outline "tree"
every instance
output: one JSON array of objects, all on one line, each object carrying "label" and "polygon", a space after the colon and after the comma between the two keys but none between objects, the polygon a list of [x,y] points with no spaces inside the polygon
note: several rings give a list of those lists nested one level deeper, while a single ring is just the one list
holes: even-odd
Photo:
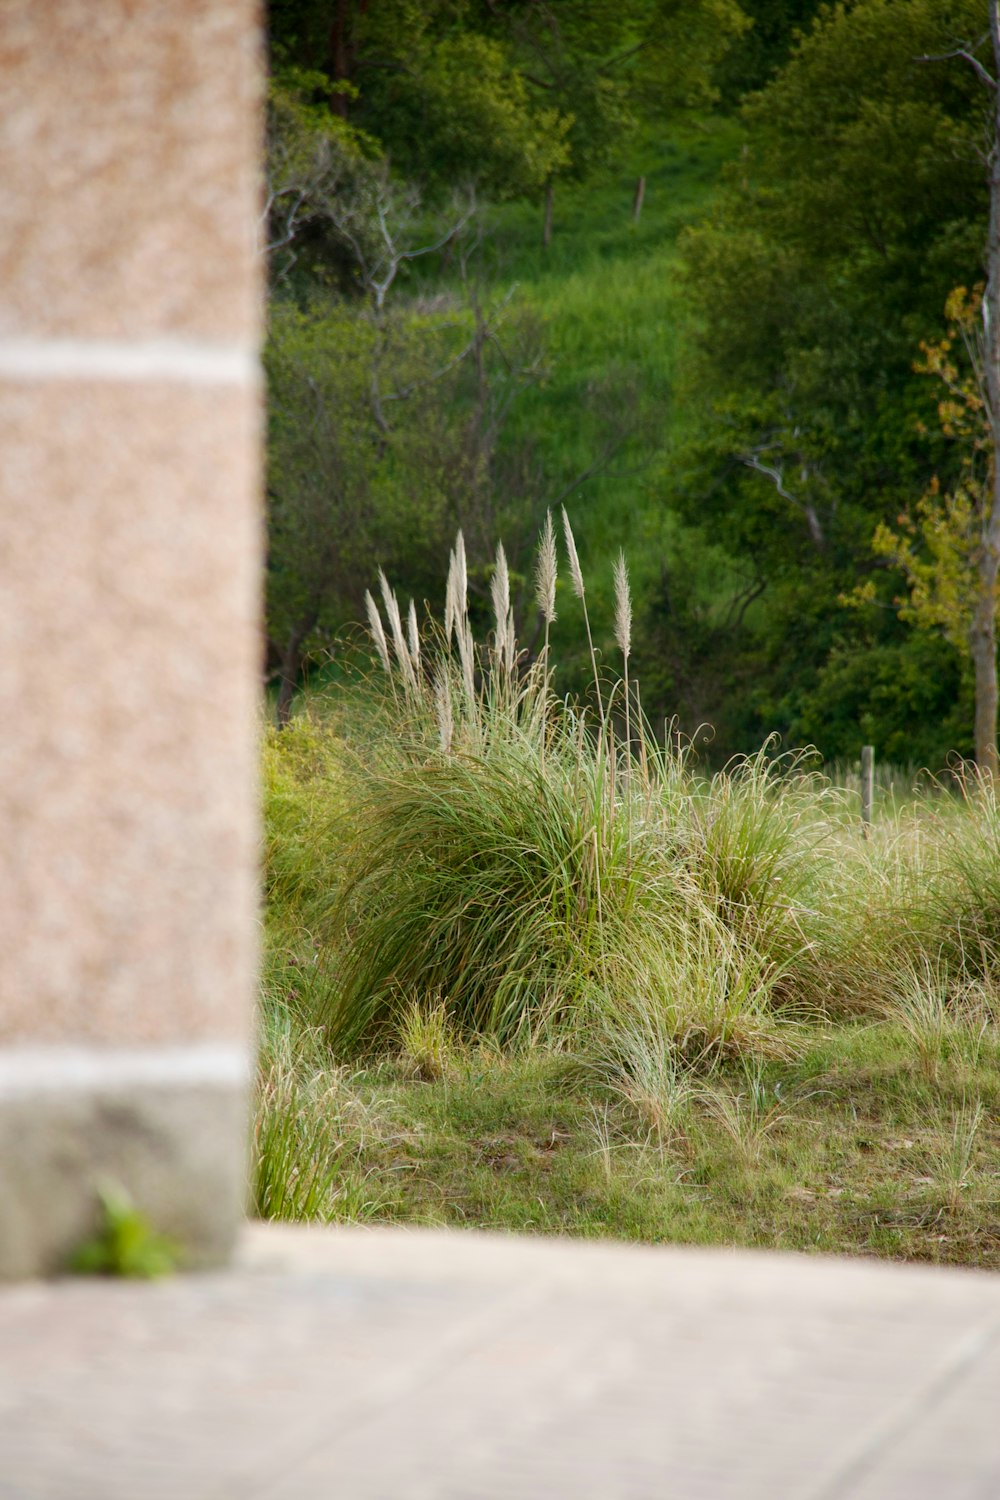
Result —
[{"label": "tree", "polygon": [[379,170],[378,155],[374,141],[329,110],[329,84],[323,74],[286,67],[274,73],[269,82],[266,115],[264,204],[261,216],[261,239],[272,287],[288,280],[304,246],[313,252],[309,257],[315,267],[317,249],[326,274],[349,290],[353,265],[346,264],[326,232],[346,204],[369,197],[368,183]]},{"label": "tree", "polygon": [[373,138],[398,175],[420,186],[425,197],[450,192],[456,183],[474,185],[479,192],[498,197],[535,192],[566,161],[568,121],[549,100],[534,97],[499,31],[477,14],[477,6],[448,0],[271,0],[269,11],[272,58],[282,67],[290,63],[326,77],[323,93],[332,114]]},{"label": "tree", "polygon": [[[945,385],[946,397],[938,404],[942,431],[961,446],[960,470],[956,483],[944,490],[936,477],[917,507],[917,521],[901,516],[902,531],[881,524],[873,539],[876,552],[898,564],[908,581],[910,596],[902,612],[918,624],[941,628],[956,645],[968,647],[973,664],[975,685],[974,734],[976,765],[992,778],[998,775],[997,726],[998,699],[996,626],[1000,564],[1000,17],[997,0],[989,0],[988,35],[923,58],[924,63],[962,60],[990,92],[991,114],[987,149],[981,154],[989,184],[989,220],[985,246],[986,289],[971,295],[961,286],[948,299],[949,336],[936,344],[925,344],[921,371],[934,375]],[[977,55],[988,41],[992,55],[993,74]],[[952,352],[955,342],[964,353],[964,368],[959,367]]]},{"label": "tree", "polygon": [[517,67],[533,92],[567,122],[567,150],[564,159],[553,164],[546,178],[543,241],[547,246],[552,234],[554,186],[559,177],[583,180],[614,154],[620,155],[641,121],[660,120],[679,110],[708,104],[714,100],[713,67],[748,26],[737,0],[576,0],[571,6],[547,0],[515,0],[501,7],[495,0],[486,0],[484,10],[508,41]]},{"label": "tree", "polygon": [[[937,472],[946,488],[957,478],[958,458],[933,424],[933,401],[925,379],[912,370],[913,350],[940,325],[940,310],[951,287],[976,280],[989,202],[977,151],[986,121],[982,87],[972,73],[921,63],[920,58],[947,50],[978,21],[981,0],[858,0],[822,10],[771,83],[744,106],[747,140],[712,216],[686,236],[687,283],[698,320],[696,355],[688,367],[689,396],[700,412],[693,439],[671,475],[671,503],[766,586],[745,619],[737,649],[755,656],[759,729],[781,728],[796,739],[819,734],[825,753],[849,753],[844,717],[824,718],[832,672],[842,691],[848,681],[839,664],[850,651],[870,651],[873,660],[908,649],[908,636],[892,606],[890,568],[869,546],[875,526],[907,510]],[[837,601],[867,578],[885,607],[864,620]],[[863,696],[855,705],[856,724],[868,710]]]},{"label": "tree", "polygon": [[996,598],[998,568],[1000,564],[1000,17],[997,0],[989,0],[989,33],[994,69],[992,76],[968,49],[962,49],[963,59],[971,63],[979,80],[988,86],[991,96],[992,128],[987,156],[990,196],[989,226],[986,247],[987,284],[982,305],[984,330],[981,387],[989,420],[991,439],[990,466],[990,502],[984,510],[978,566],[978,588],[970,639],[976,677],[976,744],[978,765],[995,777],[998,771],[997,730]]},{"label": "tree", "polygon": [[[893,526],[880,522],[873,539],[873,552],[904,574],[909,597],[897,600],[900,617],[924,629],[940,630],[958,651],[970,653],[974,670],[974,739],[976,764],[991,774],[995,771],[996,709],[995,640],[989,639],[997,609],[996,542],[991,540],[993,500],[993,443],[984,368],[984,339],[981,332],[982,297],[958,287],[948,300],[949,335],[937,343],[923,345],[924,356],[917,369],[938,379],[947,392],[937,406],[942,432],[957,444],[961,453],[959,473],[950,487],[943,487],[935,475],[914,511],[901,513]],[[862,606],[875,600],[875,588],[870,582],[856,589],[851,599]],[[956,340],[966,353],[966,367],[960,370],[953,348]]]},{"label": "tree", "polygon": [[[356,301],[314,294],[303,309],[284,299],[273,303],[265,359],[269,391],[267,619],[271,661],[279,684],[278,720],[285,722],[303,665],[317,648],[329,649],[338,630],[360,614],[364,589],[380,565],[419,599],[434,593],[450,539],[461,525],[472,540],[492,538],[498,446],[506,416],[519,391],[541,373],[540,349],[533,322],[512,308],[509,294],[486,299],[467,274],[464,306],[453,294],[444,307],[430,313],[417,298],[388,295],[415,252],[404,249],[403,220],[392,221],[390,203],[382,201],[377,237],[363,223],[339,221],[359,250],[358,274],[368,293]],[[463,264],[472,246],[461,244],[458,257]]]},{"label": "tree", "polygon": [[[475,284],[470,258],[480,239],[473,194],[460,195],[449,211],[428,212],[416,188],[391,177],[371,138],[328,106],[329,84],[324,77],[285,67],[272,81],[268,104],[268,144],[264,224],[272,293],[265,361],[269,391],[267,620],[269,665],[278,683],[278,720],[285,721],[302,667],[360,608],[365,583],[380,563],[419,593],[431,591],[455,526],[485,532],[480,513],[490,507],[497,441],[511,400],[539,371],[540,356],[532,320],[510,308],[511,294],[489,295]],[[414,265],[452,252],[465,293],[453,289],[438,308],[429,311],[405,283]]]},{"label": "tree", "polygon": [[724,105],[737,103],[750,92],[762,89],[786,62],[797,33],[811,25],[824,0],[740,0],[742,10],[751,24],[749,29],[740,39],[740,45],[725,52],[716,66],[713,77]]},{"label": "tree", "polygon": [[637,124],[714,99],[713,68],[747,24],[737,0],[498,0],[270,0],[271,53],[281,61],[325,73],[334,113],[375,137],[395,169],[430,196],[459,182],[474,183],[479,194],[495,197],[544,195],[549,230],[554,183],[565,176],[582,180],[626,143]]},{"label": "tree", "polygon": [[994,69],[992,76],[968,50],[962,49],[964,60],[971,62],[978,78],[988,86],[991,96],[992,129],[987,157],[990,195],[989,227],[986,248],[987,283],[983,302],[983,388],[991,433],[990,502],[984,518],[980,556],[978,560],[978,592],[970,639],[976,675],[976,740],[978,764],[995,777],[998,771],[997,730],[996,598],[998,568],[1000,564],[1000,17],[997,0],[989,0],[989,33]]}]

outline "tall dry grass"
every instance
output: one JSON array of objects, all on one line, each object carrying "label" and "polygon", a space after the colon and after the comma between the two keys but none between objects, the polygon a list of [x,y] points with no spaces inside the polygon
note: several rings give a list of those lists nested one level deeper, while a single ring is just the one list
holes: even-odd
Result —
[{"label": "tall dry grass", "polygon": [[[886,805],[865,838],[851,796],[772,744],[709,778],[674,739],[657,742],[625,677],[631,640],[627,568],[617,568],[616,627],[622,678],[592,670],[604,693],[600,714],[553,695],[548,646],[531,662],[516,643],[507,560],[499,554],[493,582],[494,624],[486,640],[472,632],[464,544],[454,547],[442,625],[398,603],[387,580],[367,602],[377,676],[357,694],[322,702],[265,743],[267,913],[261,1050],[253,1147],[253,1203],[267,1217],[362,1219],[384,1214],[409,1147],[382,1149],[397,1129],[351,1063],[385,1052],[392,1076],[449,1088],[474,1064],[496,1074],[554,1060],[593,1095],[594,1135],[610,1175],[620,1165],[611,1122],[633,1121],[656,1156],[695,1157],[709,1138],[746,1172],[766,1171],[785,1128],[785,1101],[774,1082],[842,1019],[861,1018],[910,1060],[919,1087],[935,1089],[959,1067],[971,1099],[990,1098],[1000,998],[1000,812],[993,787],[969,775],[959,789]],[[950,1126],[934,1171],[935,1192],[956,1214],[969,1197],[981,1112]],[[536,581],[542,623],[582,603],[575,580],[558,587],[555,528],[546,524]]]},{"label": "tall dry grass", "polygon": [[[1000,814],[993,789],[969,777],[963,796],[938,796],[888,812],[864,839],[849,796],[772,744],[710,777],[699,775],[682,746],[655,741],[627,676],[632,611],[624,559],[616,570],[616,630],[622,677],[610,683],[591,657],[600,710],[592,715],[552,691],[548,646],[531,662],[517,644],[506,556],[499,548],[493,578],[494,629],[478,641],[471,626],[465,547],[460,534],[451,556],[443,623],[419,622],[414,606],[404,609],[384,577],[366,607],[383,690],[363,743],[338,747],[333,804],[274,854],[273,882],[305,891],[326,978],[306,996],[305,1009],[341,1057],[397,1046],[400,1033],[438,1025],[457,1041],[488,1038],[504,1048],[537,1042],[586,1051],[654,1119],[673,1097],[672,1068],[680,1061],[787,1054],[795,1048],[798,1023],[818,1016],[895,1014],[904,1026],[934,1007],[966,1005],[970,984],[989,1006],[1000,930]],[[543,532],[536,574],[538,607],[545,627],[556,617],[557,542],[550,518]],[[568,593],[586,608],[586,590],[568,520],[563,522],[569,557]],[[288,784],[277,777],[277,811],[287,837]],[[297,761],[321,755],[303,728]],[[327,850],[326,880],[316,880],[316,843]],[[934,996],[914,999],[921,975],[932,976]]]},{"label": "tall dry grass", "polygon": [[[321,1017],[336,1050],[348,1054],[387,1043],[398,1033],[400,1015],[443,1005],[458,1036],[493,1036],[505,1045],[543,1037],[569,1046],[594,1037],[612,1055],[616,1028],[627,1038],[648,1024],[685,1054],[786,1049],[795,1012],[819,1002],[818,974],[828,978],[822,946],[826,843],[838,825],[835,795],[792,758],[775,756],[771,747],[706,781],[692,772],[683,749],[653,740],[626,678],[632,612],[624,561],[617,573],[616,626],[624,676],[605,690],[596,718],[553,696],[547,651],[530,663],[516,643],[506,562],[500,549],[493,583],[494,629],[487,641],[474,640],[468,609],[465,549],[460,535],[451,556],[444,625],[402,631],[403,610],[383,581],[381,610],[369,594],[368,618],[386,684],[383,724],[346,766],[340,890],[331,908],[328,937],[338,954],[338,982]],[[539,604],[546,625],[556,613],[555,531],[547,521],[538,562]],[[587,593],[567,520],[570,588],[585,608]]]}]

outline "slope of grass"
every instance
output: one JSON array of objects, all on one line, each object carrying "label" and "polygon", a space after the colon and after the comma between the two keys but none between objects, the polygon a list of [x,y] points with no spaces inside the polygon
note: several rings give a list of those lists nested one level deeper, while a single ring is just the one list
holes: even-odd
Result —
[{"label": "slope of grass", "polygon": [[848,796],[766,752],[709,778],[694,775],[681,755],[639,735],[625,751],[611,685],[602,730],[550,695],[544,665],[519,674],[500,627],[497,643],[475,648],[453,564],[452,624],[468,653],[464,667],[442,637],[417,643],[389,625],[384,693],[366,686],[361,716],[343,693],[268,742],[266,752],[268,916],[254,1190],[258,1212],[275,1217],[374,1218],[628,1237],[824,1249],[1000,1265],[996,1147],[1000,1144],[1000,806],[988,782],[895,807],[890,802],[866,837]]},{"label": "slope of grass", "polygon": [[[636,144],[628,162],[615,164],[585,186],[561,185],[557,197],[552,245],[542,248],[540,208],[522,203],[502,206],[491,213],[489,231],[495,285],[517,285],[518,295],[542,320],[549,359],[548,379],[520,397],[510,419],[510,440],[530,440],[546,479],[546,493],[552,502],[566,500],[581,524],[595,598],[610,599],[612,559],[619,546],[628,551],[639,596],[658,571],[664,553],[682,545],[680,524],[662,503],[662,475],[688,418],[676,389],[689,313],[676,277],[680,230],[706,213],[723,164],[737,152],[740,136],[735,122],[720,118],[665,138],[653,137]],[[731,568],[722,551],[698,547],[698,565],[710,597],[724,591]],[[580,646],[576,630],[556,626],[562,663]],[[646,177],[645,203],[638,224],[632,218],[633,187],[640,173]]]},{"label": "slope of grass", "polygon": [[[452,1045],[440,1076],[427,1080],[406,1050],[354,1073],[304,1060],[298,1067],[306,1081],[297,1100],[298,1168],[286,1154],[258,1177],[271,1192],[282,1168],[293,1184],[261,1208],[289,1216],[459,1226],[663,1242],[741,1245],[963,1263],[1000,1268],[1000,1054],[994,1030],[948,1048],[931,1076],[905,1029],[889,1022],[805,1031],[801,1057],[755,1070],[724,1062],[689,1084],[669,1119],[655,1129],[646,1108],[605,1084],[579,1059],[539,1047],[506,1056],[488,1045]],[[289,1129],[269,1072],[259,1105],[258,1142],[280,1117],[284,1139]]]}]

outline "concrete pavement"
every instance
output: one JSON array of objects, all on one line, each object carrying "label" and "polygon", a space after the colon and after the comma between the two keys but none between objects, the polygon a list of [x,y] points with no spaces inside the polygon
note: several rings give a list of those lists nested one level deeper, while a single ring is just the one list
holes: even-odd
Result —
[{"label": "concrete pavement", "polygon": [[404,1229],[327,1229],[249,1226],[233,1271],[146,1284],[73,1280],[12,1286],[0,1292],[0,1500],[595,1500],[996,1500],[1000,1495],[1000,1278],[982,1273],[758,1253],[639,1247]]}]

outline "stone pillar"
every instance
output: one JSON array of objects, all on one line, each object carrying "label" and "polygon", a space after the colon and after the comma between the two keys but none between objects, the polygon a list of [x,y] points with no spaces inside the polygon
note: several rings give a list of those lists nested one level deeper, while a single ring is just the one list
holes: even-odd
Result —
[{"label": "stone pillar", "polygon": [[259,167],[260,41],[256,0],[4,0],[0,8],[0,747],[0,1276],[54,1272],[98,1223],[96,1187],[104,1179],[123,1185],[155,1228],[180,1240],[192,1265],[224,1260],[243,1210],[256,915],[255,732],[259,639],[259,266],[255,247]]}]

